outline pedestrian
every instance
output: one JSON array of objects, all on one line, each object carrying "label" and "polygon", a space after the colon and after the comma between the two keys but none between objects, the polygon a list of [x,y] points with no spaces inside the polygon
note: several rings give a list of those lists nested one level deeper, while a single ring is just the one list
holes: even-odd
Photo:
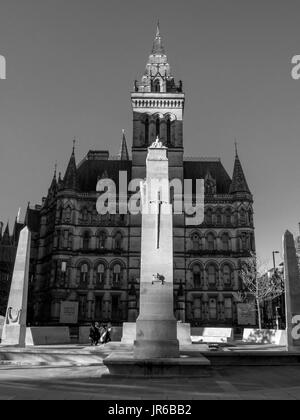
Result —
[{"label": "pedestrian", "polygon": [[98,345],[100,337],[99,331],[97,327],[96,326],[95,322],[92,322],[90,330],[89,338],[91,341],[91,346],[95,345],[96,346]]},{"label": "pedestrian", "polygon": [[106,327],[106,334],[104,340],[104,344],[106,344],[111,341],[111,332],[112,328],[110,323],[108,323]]},{"label": "pedestrian", "polygon": [[100,341],[101,344],[104,344],[104,342],[106,334],[106,329],[104,325],[102,324],[101,324],[99,329]]}]

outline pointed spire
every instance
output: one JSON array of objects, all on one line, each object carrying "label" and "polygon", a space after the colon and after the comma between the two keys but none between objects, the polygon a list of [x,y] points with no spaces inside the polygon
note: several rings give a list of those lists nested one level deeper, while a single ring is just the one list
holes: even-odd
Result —
[{"label": "pointed spire", "polygon": [[158,20],[157,24],[157,28],[156,37],[160,37],[160,21]]},{"label": "pointed spire", "polygon": [[4,234],[5,235],[11,236],[10,235],[9,226],[9,222],[8,220]]},{"label": "pointed spire", "polygon": [[9,221],[8,221],[3,235],[2,242],[3,245],[9,245],[11,244],[11,240],[9,226]]},{"label": "pointed spire", "polygon": [[54,173],[52,181],[50,188],[50,192],[51,191],[57,187],[57,162],[55,162]]},{"label": "pointed spire", "polygon": [[17,223],[21,223],[21,208],[19,208],[16,220]]},{"label": "pointed spire", "polygon": [[165,51],[162,41],[162,39],[160,31],[160,25],[159,21],[158,21],[156,33],[152,50],[152,54],[155,55],[164,55],[166,54]]},{"label": "pointed spire", "polygon": [[76,140],[74,137],[73,144],[72,154],[69,161],[69,162],[63,181],[63,185],[64,189],[77,190],[77,169],[75,155],[75,146]]},{"label": "pointed spire", "polygon": [[234,169],[233,174],[232,181],[229,192],[230,194],[237,193],[246,193],[251,194],[250,190],[248,186],[244,172],[239,158],[237,147],[237,143],[235,140],[235,153],[236,151]]},{"label": "pointed spire", "polygon": [[238,157],[238,143],[236,137],[235,140],[235,157]]},{"label": "pointed spire", "polygon": [[129,156],[126,139],[125,130],[122,130],[122,137],[121,146],[119,154],[120,160],[124,161],[128,161],[129,160]]}]

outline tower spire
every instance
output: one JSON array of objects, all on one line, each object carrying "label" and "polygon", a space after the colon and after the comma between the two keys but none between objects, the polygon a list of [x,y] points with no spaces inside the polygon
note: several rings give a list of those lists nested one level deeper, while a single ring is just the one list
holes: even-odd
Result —
[{"label": "tower spire", "polygon": [[238,143],[236,137],[235,139],[235,144],[234,142],[235,146],[235,157],[238,157]]},{"label": "tower spire", "polygon": [[77,169],[75,155],[75,150],[76,138],[74,138],[73,141],[73,145],[72,154],[70,158],[69,162],[63,181],[63,185],[64,189],[76,190],[77,188]]},{"label": "tower spire", "polygon": [[157,25],[156,34],[152,50],[152,55],[165,55],[165,49],[162,42],[162,39],[160,31],[160,24],[159,19]]},{"label": "tower spire", "polygon": [[124,161],[128,161],[129,160],[129,156],[126,139],[125,131],[123,128],[122,133],[122,137],[121,146],[119,154],[120,160]]},{"label": "tower spire", "polygon": [[235,152],[236,152],[234,168],[232,180],[229,193],[231,194],[238,193],[244,193],[251,194],[250,190],[248,186],[244,172],[238,154],[237,146],[237,142],[235,140]]},{"label": "tower spire", "polygon": [[160,37],[160,22],[158,18],[157,25],[156,37]]}]

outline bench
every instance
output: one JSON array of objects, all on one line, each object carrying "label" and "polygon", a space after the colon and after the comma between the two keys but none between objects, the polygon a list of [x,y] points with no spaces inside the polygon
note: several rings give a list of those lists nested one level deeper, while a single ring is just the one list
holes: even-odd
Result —
[{"label": "bench", "polygon": [[202,328],[192,328],[192,342],[195,343],[229,343],[233,341],[233,329],[231,328],[224,328],[222,327],[218,328],[204,327]]},{"label": "bench", "polygon": [[266,329],[262,330],[256,329],[244,329],[243,336],[243,343],[268,344],[272,344],[276,345],[283,346],[287,345],[287,335],[285,330],[276,330]]},{"label": "bench", "polygon": [[45,345],[51,345],[70,344],[71,342],[70,333],[68,327],[28,327],[26,330],[26,346]]}]

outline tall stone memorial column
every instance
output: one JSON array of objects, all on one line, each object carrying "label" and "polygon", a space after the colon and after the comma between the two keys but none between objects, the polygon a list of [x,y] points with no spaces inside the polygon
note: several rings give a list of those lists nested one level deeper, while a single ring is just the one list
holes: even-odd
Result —
[{"label": "tall stone memorial column", "polygon": [[283,238],[284,262],[286,304],[287,339],[287,350],[291,352],[300,352],[300,279],[299,270],[296,252],[294,238],[292,234],[287,230]]},{"label": "tall stone memorial column", "polygon": [[179,343],[177,339],[177,322],[174,315],[173,290],[173,224],[172,205],[170,204],[169,173],[167,150],[158,140],[149,149],[146,164],[146,181],[141,185],[142,205],[143,212],[142,219],[141,270],[140,281],[140,313],[136,325],[136,340],[134,344],[134,358],[139,359],[168,358],[179,358]]},{"label": "tall stone memorial column", "polygon": [[30,255],[31,235],[27,227],[25,227],[20,234],[14,269],[10,292],[8,304],[3,331],[2,336],[2,344],[7,345],[25,347],[26,335],[26,324],[27,312],[28,294],[29,272]]}]

